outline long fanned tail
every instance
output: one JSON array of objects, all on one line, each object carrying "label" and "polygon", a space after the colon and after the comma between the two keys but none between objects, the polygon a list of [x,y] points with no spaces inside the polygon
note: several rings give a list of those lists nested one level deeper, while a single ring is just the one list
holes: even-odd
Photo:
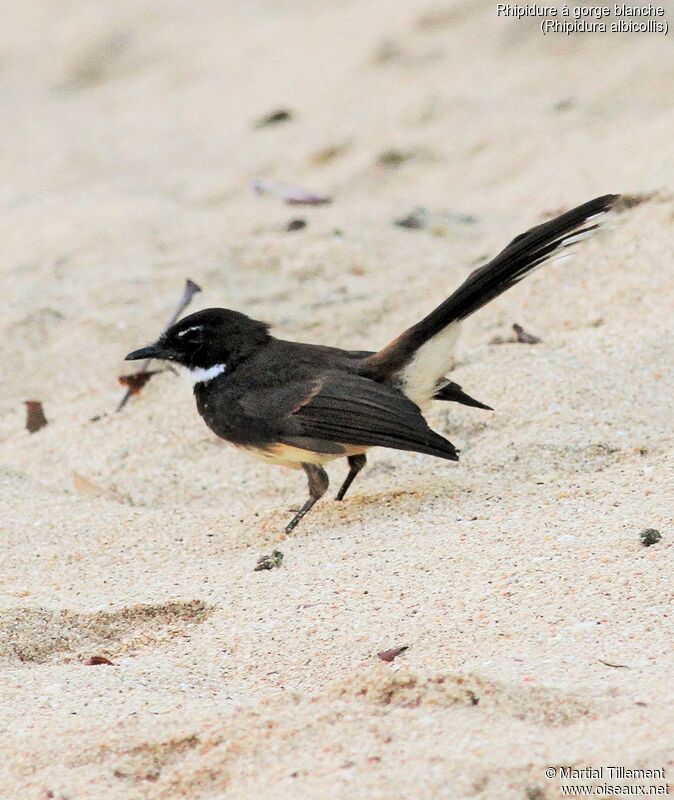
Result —
[{"label": "long fanned tail", "polygon": [[384,348],[367,359],[368,366],[379,371],[390,372],[400,368],[424,343],[453,322],[462,320],[513,286],[539,265],[561,254],[566,248],[588,236],[598,228],[600,223],[594,218],[611,210],[619,196],[611,194],[594,199],[556,218],[537,226],[518,236],[491,261],[472,272],[454,293],[422,320],[407,330]]},{"label": "long fanned tail", "polygon": [[[610,194],[594,199],[518,236],[492,260],[476,270],[442,303],[422,320],[407,330],[381,350],[363,360],[363,374],[382,380],[400,373],[404,383],[412,387],[408,395],[416,400],[432,396],[433,381],[439,379],[451,365],[451,349],[457,333],[455,325],[515,285],[538,266],[561,255],[573,244],[592,235],[601,225],[600,217],[613,209],[620,195]],[[415,365],[415,374],[403,375],[413,361]],[[415,379],[420,383],[418,387],[413,386]]]}]

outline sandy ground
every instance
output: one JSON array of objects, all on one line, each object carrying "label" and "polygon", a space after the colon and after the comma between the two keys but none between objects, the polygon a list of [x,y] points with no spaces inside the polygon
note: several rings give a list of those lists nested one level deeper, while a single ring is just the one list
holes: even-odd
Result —
[{"label": "sandy ground", "polygon": [[[541,37],[534,21],[497,20],[494,2],[300,0],[233,2],[24,0],[4,6],[0,46],[2,389],[0,394],[1,678],[0,796],[11,800],[177,798],[556,798],[561,784],[543,773],[551,765],[674,768],[672,635],[674,362],[674,171],[671,42],[657,34]],[[306,492],[303,476],[250,460],[209,435],[179,377],[161,373],[118,415],[123,354],[154,339],[171,313],[187,276],[204,287],[192,309],[222,304],[274,322],[278,335],[356,348],[380,346],[440,300],[478,263],[534,222],[606,191],[656,195],[622,214],[615,229],[584,245],[571,262],[550,265],[466,323],[453,378],[497,410],[493,414],[455,406],[434,409],[431,421],[463,450],[458,467],[413,454],[376,451],[344,504],[325,499],[289,539],[283,526]],[[292,182],[335,196],[327,208],[293,208],[249,190],[253,177]],[[515,322],[543,338],[539,345],[490,344]],[[23,400],[42,400],[49,426],[26,433]],[[420,205],[429,211],[427,228],[409,231],[392,224]],[[255,573],[256,558],[278,547],[285,555],[281,569]],[[294,113],[288,122],[256,129],[260,117],[285,107]],[[638,542],[643,528],[659,528],[663,540],[647,549]],[[389,665],[376,658],[381,649],[409,646]],[[106,656],[115,666],[88,666],[91,656]],[[337,463],[330,469],[335,489],[346,470]],[[308,221],[304,230],[285,230],[296,216]]]}]

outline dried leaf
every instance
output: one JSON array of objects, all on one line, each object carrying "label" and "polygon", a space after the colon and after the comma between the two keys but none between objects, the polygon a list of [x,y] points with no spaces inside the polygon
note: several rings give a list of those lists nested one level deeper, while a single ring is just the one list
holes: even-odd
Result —
[{"label": "dried leaf", "polygon": [[131,395],[138,395],[153,375],[155,375],[163,370],[155,370],[149,371],[145,370],[141,370],[131,374],[118,376],[118,380],[121,385],[127,387]]},{"label": "dried leaf", "polygon": [[86,666],[87,665],[109,665],[114,666],[113,662],[107,658],[103,656],[92,656],[84,662]]},{"label": "dried leaf", "polygon": [[287,204],[296,205],[323,205],[333,202],[329,196],[316,193],[304,189],[298,186],[260,179],[258,178],[251,181],[251,187],[254,192],[258,194],[271,194],[279,197],[284,200]]},{"label": "dried leaf", "polygon": [[406,646],[401,646],[392,648],[378,653],[379,659],[385,662],[389,663],[394,661],[396,657],[407,650],[409,646],[405,645]]},{"label": "dried leaf", "polygon": [[41,401],[29,400],[25,402],[27,412],[26,415],[26,428],[29,433],[34,433],[49,424],[44,414],[44,413]]}]

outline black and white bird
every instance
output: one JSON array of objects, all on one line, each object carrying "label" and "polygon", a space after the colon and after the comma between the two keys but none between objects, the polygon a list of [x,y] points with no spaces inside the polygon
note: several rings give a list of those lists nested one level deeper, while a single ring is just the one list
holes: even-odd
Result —
[{"label": "black and white bird", "polygon": [[328,489],[329,480],[323,464],[337,458],[346,458],[350,469],[336,497],[341,501],[358,473],[366,464],[366,451],[374,446],[417,452],[456,462],[459,454],[452,443],[429,427],[422,413],[431,400],[451,401],[488,410],[492,409],[471,397],[445,375],[453,366],[453,351],[461,321],[511,287],[543,263],[565,254],[570,246],[596,232],[602,217],[616,205],[619,195],[606,195],[588,202],[518,236],[491,261],[474,271],[444,302],[378,352],[356,351],[281,340],[270,335],[269,325],[232,310],[212,308],[192,313],[172,326],[153,344],[128,354],[126,360],[157,358],[184,367],[193,385],[198,411],[215,435],[272,463],[304,471],[308,479],[309,498],[285,529],[290,532]]}]

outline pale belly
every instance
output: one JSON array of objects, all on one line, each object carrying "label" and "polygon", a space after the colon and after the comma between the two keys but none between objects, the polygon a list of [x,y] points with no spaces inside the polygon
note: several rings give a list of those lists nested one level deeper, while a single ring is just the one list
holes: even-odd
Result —
[{"label": "pale belly", "polygon": [[302,463],[308,463],[322,465],[335,459],[365,453],[369,448],[365,446],[345,446],[343,453],[333,454],[320,453],[284,444],[276,444],[264,450],[252,447],[238,446],[242,450],[259,459],[269,463],[295,469],[301,468]]}]

